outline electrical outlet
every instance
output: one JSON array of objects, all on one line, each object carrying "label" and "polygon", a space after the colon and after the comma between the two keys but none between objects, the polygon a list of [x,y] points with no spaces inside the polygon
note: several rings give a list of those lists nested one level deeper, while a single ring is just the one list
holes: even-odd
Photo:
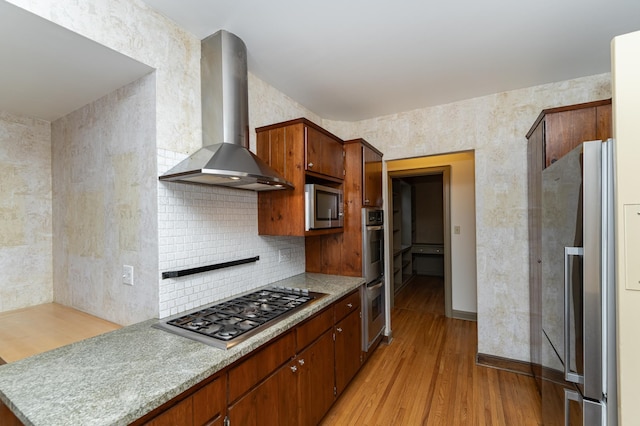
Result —
[{"label": "electrical outlet", "polygon": [[459,225],[455,225],[454,228],[454,234],[460,234],[461,232],[461,227]]},{"label": "electrical outlet", "polygon": [[288,249],[280,249],[279,252],[279,263],[290,262],[291,260],[291,248],[286,248]]},{"label": "electrical outlet", "polygon": [[134,284],[134,270],[133,266],[127,265],[123,265],[122,280],[123,284],[133,286]]}]

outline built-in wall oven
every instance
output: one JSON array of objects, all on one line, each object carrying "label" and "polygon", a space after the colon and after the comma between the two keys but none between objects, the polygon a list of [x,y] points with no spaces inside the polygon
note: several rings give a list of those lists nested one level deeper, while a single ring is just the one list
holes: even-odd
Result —
[{"label": "built-in wall oven", "polygon": [[366,280],[366,286],[363,295],[363,350],[367,351],[383,331],[385,320],[384,312],[385,300],[384,275],[384,240],[383,213],[382,209],[362,208],[362,255],[363,263],[362,268],[363,276]]}]

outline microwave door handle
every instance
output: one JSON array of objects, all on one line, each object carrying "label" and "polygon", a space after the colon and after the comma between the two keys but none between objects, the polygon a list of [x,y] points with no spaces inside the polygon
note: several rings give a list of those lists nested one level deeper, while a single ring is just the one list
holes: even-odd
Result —
[{"label": "microwave door handle", "polygon": [[571,276],[569,260],[571,256],[583,256],[585,250],[581,247],[564,247],[564,316],[563,320],[564,330],[564,370],[565,380],[575,383],[580,384],[584,382],[583,376],[571,371],[571,348],[570,344],[571,340],[571,299],[572,293]]},{"label": "microwave door handle", "polygon": [[383,230],[383,226],[381,225],[377,225],[379,226],[367,226],[366,229],[368,231],[378,231]]}]

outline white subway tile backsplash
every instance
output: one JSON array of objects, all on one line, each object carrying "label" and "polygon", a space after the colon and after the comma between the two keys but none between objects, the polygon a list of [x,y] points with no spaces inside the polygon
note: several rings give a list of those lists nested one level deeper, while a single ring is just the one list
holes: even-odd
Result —
[{"label": "white subway tile backsplash", "polygon": [[[158,182],[159,263],[161,271],[191,268],[256,256],[261,256],[258,262],[172,279],[160,279],[159,316],[162,318],[263,286],[275,281],[301,273],[305,270],[304,237],[263,237],[258,235],[257,222],[257,193],[221,187],[163,182]],[[162,174],[187,156],[169,151],[158,149],[158,170]],[[286,248],[291,249],[292,261],[278,264],[278,250]]]}]

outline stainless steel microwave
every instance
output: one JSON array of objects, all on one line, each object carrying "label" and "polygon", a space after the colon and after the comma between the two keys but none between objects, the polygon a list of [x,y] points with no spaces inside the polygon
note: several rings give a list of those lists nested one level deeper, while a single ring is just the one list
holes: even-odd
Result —
[{"label": "stainless steel microwave", "polygon": [[343,190],[316,184],[305,184],[305,229],[308,230],[343,227],[344,222],[343,205]]}]

